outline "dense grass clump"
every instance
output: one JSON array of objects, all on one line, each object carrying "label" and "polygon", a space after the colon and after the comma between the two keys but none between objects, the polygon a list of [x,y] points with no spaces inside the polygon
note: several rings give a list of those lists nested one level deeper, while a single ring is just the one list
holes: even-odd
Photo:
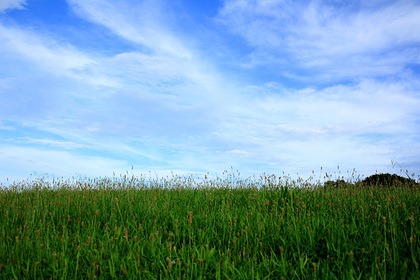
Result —
[{"label": "dense grass clump", "polygon": [[335,185],[296,187],[292,184],[266,178],[259,184],[236,182],[234,187],[227,181],[220,182],[206,181],[190,186],[192,182],[164,181],[147,184],[143,181],[105,179],[72,183],[58,182],[51,184],[42,181],[18,185],[0,191],[0,279],[7,279],[131,279],[342,279],[420,279],[419,217],[420,189],[417,185],[407,187],[402,184],[391,187],[372,186],[339,182]]}]

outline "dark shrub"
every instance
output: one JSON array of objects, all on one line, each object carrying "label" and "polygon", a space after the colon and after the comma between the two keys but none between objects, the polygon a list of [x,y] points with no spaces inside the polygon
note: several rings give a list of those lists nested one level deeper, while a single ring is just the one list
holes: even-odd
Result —
[{"label": "dark shrub", "polygon": [[395,174],[392,174],[387,173],[383,174],[375,174],[368,177],[363,180],[363,184],[365,185],[374,186],[391,187],[396,186],[406,186],[411,187],[415,185],[417,185],[416,184],[415,180],[399,176]]}]

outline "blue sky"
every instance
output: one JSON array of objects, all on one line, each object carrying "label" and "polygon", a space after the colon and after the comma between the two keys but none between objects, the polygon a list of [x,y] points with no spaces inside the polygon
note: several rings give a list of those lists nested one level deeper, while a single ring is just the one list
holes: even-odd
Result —
[{"label": "blue sky", "polygon": [[0,180],[21,180],[36,174],[70,177],[77,174],[89,177],[110,176],[123,173],[133,167],[135,172],[145,174],[150,171],[164,177],[172,171],[178,175],[201,174],[221,175],[224,170],[232,167],[244,176],[287,173],[307,179],[313,172],[317,178],[325,172],[341,171],[346,177],[355,169],[359,175],[369,175],[376,172],[390,172],[400,174],[399,167],[393,167],[390,160],[394,160],[411,173],[420,174],[420,1],[372,1],[206,0],[132,0],[113,1],[103,0],[0,0]]}]

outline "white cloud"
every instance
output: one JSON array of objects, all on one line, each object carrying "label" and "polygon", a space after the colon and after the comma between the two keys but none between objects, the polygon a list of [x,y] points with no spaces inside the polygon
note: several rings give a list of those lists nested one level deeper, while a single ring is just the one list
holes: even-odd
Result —
[{"label": "white cloud", "polygon": [[235,150],[230,150],[225,152],[228,156],[231,155],[243,157],[249,157],[253,155],[253,154],[249,152],[244,150],[234,149]]},{"label": "white cloud", "polygon": [[11,131],[15,129],[13,128],[15,127],[11,126],[4,124],[0,119],[0,130]]},{"label": "white cloud", "polygon": [[109,88],[108,92],[113,92],[113,89],[135,90],[139,92],[153,94],[161,92],[182,95],[184,99],[183,103],[190,104],[204,99],[213,98],[214,95],[208,95],[208,89],[213,87],[215,80],[218,76],[208,63],[193,55],[194,51],[186,46],[183,39],[173,32],[169,24],[164,23],[165,15],[156,1],[144,1],[134,7],[127,4],[117,4],[105,1],[79,1],[73,0],[68,3],[81,16],[92,22],[105,26],[122,39],[136,43],[132,51],[121,52],[110,50],[108,56],[77,48],[77,42],[71,43],[64,38],[58,38],[44,30],[29,28],[16,24],[12,26],[0,25],[0,49],[5,62],[26,64],[30,63],[57,76],[64,76],[84,82],[94,87]]},{"label": "white cloud", "polygon": [[[255,49],[249,57],[249,63],[256,64],[276,63],[282,65],[280,69],[285,68],[311,69],[322,70],[318,78],[332,80],[342,77],[373,77],[398,73],[404,70],[406,64],[420,64],[420,58],[418,54],[420,39],[420,32],[414,32],[420,24],[420,5],[414,1],[399,1],[388,4],[382,3],[373,8],[364,6],[354,7],[350,4],[343,4],[345,8],[336,5],[318,1],[312,1],[307,4],[299,1],[254,1],[232,0],[226,2],[217,19],[228,27],[231,31],[244,37]],[[291,70],[279,70],[287,73]],[[300,72],[295,69],[296,74]]]},{"label": "white cloud", "polygon": [[[224,112],[224,120],[215,131],[216,138],[223,139],[226,147],[236,147],[230,151],[247,151],[253,162],[259,162],[282,169],[291,165],[295,170],[307,171],[320,165],[326,167],[345,165],[350,168],[372,169],[377,162],[388,164],[392,158],[401,156],[397,150],[405,148],[407,141],[414,144],[417,137],[420,100],[417,94],[417,87],[412,87],[409,82],[380,82],[372,80],[368,80],[352,85],[338,85],[323,89],[280,90],[271,84],[266,87],[252,88],[253,94],[249,94],[247,98],[229,108],[229,112]],[[414,151],[411,155],[404,156],[405,160],[411,161],[420,155]],[[240,154],[229,152],[230,158],[239,158]]]},{"label": "white cloud", "polygon": [[308,7],[303,12],[303,21],[302,26],[298,26],[292,29],[293,39],[290,46],[305,47],[309,52],[315,50],[321,52],[321,55],[338,56],[349,55],[361,53],[382,51],[407,44],[412,44],[420,41],[420,35],[412,30],[413,27],[417,26],[420,22],[418,15],[420,7],[413,2],[410,5],[405,2],[396,2],[394,4],[367,10],[363,9],[351,12],[346,8],[346,13],[338,8],[332,6],[319,4],[315,2]]},{"label": "white cloud", "polygon": [[24,9],[24,8],[26,4],[26,0],[0,0],[0,13],[5,11],[9,9]]},{"label": "white cloud", "polygon": [[12,139],[8,139],[9,142],[24,144],[35,144],[39,146],[49,146],[69,150],[67,149],[84,148],[89,147],[83,144],[79,144],[71,141],[62,141],[47,139],[41,139],[26,137],[20,137],[18,138]]},{"label": "white cloud", "polygon": [[95,69],[99,72],[105,69],[102,74],[106,76],[116,77],[119,81],[123,80],[127,81],[126,86],[134,85],[138,88],[146,87],[145,92],[151,92],[151,86],[154,93],[163,87],[175,87],[168,90],[177,95],[182,95],[185,104],[199,103],[206,99],[214,99],[218,94],[219,90],[213,90],[215,84],[220,81],[220,74],[213,68],[211,59],[200,55],[200,50],[190,43],[193,39],[186,34],[175,30],[171,10],[160,1],[138,1],[134,3],[127,1],[117,3],[112,1],[89,1],[69,0],[68,3],[79,16],[91,22],[98,24],[107,28],[121,39],[134,43],[133,51],[117,53],[112,57],[103,60]]},{"label": "white cloud", "polygon": [[[382,125],[405,120],[410,116],[417,116],[417,107],[420,101],[416,93],[416,87],[412,88],[409,83],[378,82],[373,80],[367,80],[354,85],[342,85],[332,86],[324,89],[280,90],[262,87],[251,89],[255,94],[252,100],[247,100],[233,107],[237,120],[251,120],[273,126],[278,125],[289,128],[297,126],[301,129],[305,127],[313,127],[309,131],[322,131],[328,127],[337,127],[341,131],[352,128],[371,130],[379,124],[378,129],[384,129]],[[401,129],[397,132],[404,132],[404,125],[394,129]],[[256,95],[258,92],[265,93],[260,96]]]},{"label": "white cloud", "polygon": [[7,171],[19,170],[21,177],[23,173],[27,176],[34,171],[41,173],[53,174],[57,177],[63,176],[68,177],[79,173],[90,176],[102,176],[106,173],[109,177],[114,172],[122,172],[128,169],[128,164],[124,161],[120,160],[116,160],[95,156],[89,156],[77,155],[69,152],[27,147],[7,145],[8,146],[0,146],[0,153],[2,160],[0,164],[1,178],[8,178],[8,176],[13,176],[13,172]]},{"label": "white cloud", "polygon": [[126,2],[119,2],[99,0],[88,1],[74,0],[68,0],[69,5],[82,17],[88,20],[105,26],[120,37],[144,46],[154,53],[162,53],[181,58],[190,58],[190,52],[183,45],[180,41],[167,30],[170,27],[163,25],[163,20],[166,16],[159,6],[159,1],[142,1],[134,4]]},{"label": "white cloud", "polygon": [[[95,63],[93,59],[78,51],[73,46],[57,43],[53,38],[43,37],[38,33],[35,33],[30,31],[26,31],[20,28],[8,27],[0,25],[0,39],[2,42],[0,49],[4,52],[12,54],[16,54],[32,61],[43,68],[53,72],[60,71],[71,71],[80,70],[86,67],[87,65]],[[19,57],[15,57],[17,60]]]}]

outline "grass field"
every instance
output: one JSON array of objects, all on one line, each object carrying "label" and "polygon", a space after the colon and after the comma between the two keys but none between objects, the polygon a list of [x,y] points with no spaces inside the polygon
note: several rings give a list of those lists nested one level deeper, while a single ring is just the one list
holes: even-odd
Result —
[{"label": "grass field", "polygon": [[390,187],[380,186],[366,186],[360,183],[334,187],[311,186],[294,187],[295,182],[281,182],[273,176],[261,178],[259,183],[240,181],[230,184],[231,180],[219,181],[204,180],[196,184],[187,179],[157,180],[151,183],[123,176],[124,178],[87,180],[70,183],[64,180],[48,183],[42,180],[15,184],[0,191],[0,279],[248,279],[420,279],[420,248],[419,244],[420,188],[397,184]]}]

